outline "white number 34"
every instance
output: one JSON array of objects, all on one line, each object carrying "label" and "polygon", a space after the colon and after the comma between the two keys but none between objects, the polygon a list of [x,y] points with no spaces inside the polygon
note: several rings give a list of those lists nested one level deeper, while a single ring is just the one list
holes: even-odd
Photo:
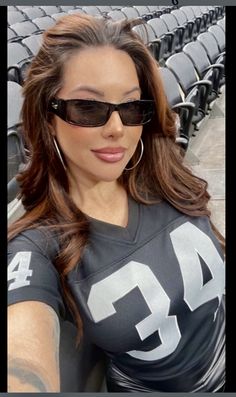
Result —
[{"label": "white number 34", "polygon": [[[94,321],[97,323],[116,313],[115,308],[113,304],[127,294],[133,289],[138,287],[150,311],[149,315],[141,321],[135,325],[136,329],[141,340],[145,339],[158,330],[160,336],[161,344],[152,350],[146,351],[135,350],[127,352],[131,356],[141,360],[153,361],[165,357],[174,352],[181,338],[181,335],[176,315],[169,315],[170,299],[153,272],[148,265],[141,263],[132,261],[104,279],[94,284],[91,288],[87,303]],[[170,233],[171,242],[176,256],[178,260],[183,280],[184,290],[184,300],[192,312],[200,306],[210,300],[216,298],[220,301],[224,290],[224,269],[223,262],[218,252],[211,239],[203,232],[198,228],[189,222],[186,222]],[[211,278],[204,286],[202,268],[199,258],[199,254],[203,259],[211,274]]]}]

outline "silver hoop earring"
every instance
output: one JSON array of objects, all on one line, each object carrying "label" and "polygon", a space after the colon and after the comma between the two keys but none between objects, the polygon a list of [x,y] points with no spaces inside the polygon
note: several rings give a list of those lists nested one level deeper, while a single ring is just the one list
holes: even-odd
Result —
[{"label": "silver hoop earring", "polygon": [[56,139],[55,139],[53,135],[52,139],[53,137],[53,142],[57,153],[60,160],[65,171],[66,171],[66,167],[60,152]]},{"label": "silver hoop earring", "polygon": [[123,168],[128,171],[129,170],[131,170],[135,168],[139,163],[143,155],[144,149],[144,145],[142,140],[140,137],[141,151],[138,161],[131,167],[129,168]]}]

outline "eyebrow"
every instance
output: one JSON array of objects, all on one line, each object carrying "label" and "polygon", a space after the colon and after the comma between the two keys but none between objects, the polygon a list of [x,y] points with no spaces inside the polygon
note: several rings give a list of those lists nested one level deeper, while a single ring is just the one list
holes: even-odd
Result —
[{"label": "eyebrow", "polygon": [[[76,92],[82,91],[86,91],[100,96],[103,97],[105,96],[105,93],[102,91],[96,89],[90,86],[84,85],[77,87],[70,92],[72,94]],[[140,87],[136,86],[131,89],[125,92],[124,91],[124,96],[128,95],[136,91],[141,92],[141,91]]]}]

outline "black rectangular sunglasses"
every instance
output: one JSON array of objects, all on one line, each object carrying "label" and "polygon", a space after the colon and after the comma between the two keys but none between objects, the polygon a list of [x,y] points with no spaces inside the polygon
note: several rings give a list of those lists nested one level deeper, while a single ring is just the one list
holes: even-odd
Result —
[{"label": "black rectangular sunglasses", "polygon": [[137,100],[119,104],[113,104],[94,100],[74,99],[65,100],[57,98],[53,98],[50,104],[50,110],[59,117],[65,121],[71,124],[84,127],[98,127],[106,124],[110,117],[113,111],[118,111],[122,122],[124,125],[129,126],[144,125],[150,121],[154,112],[154,100]]}]

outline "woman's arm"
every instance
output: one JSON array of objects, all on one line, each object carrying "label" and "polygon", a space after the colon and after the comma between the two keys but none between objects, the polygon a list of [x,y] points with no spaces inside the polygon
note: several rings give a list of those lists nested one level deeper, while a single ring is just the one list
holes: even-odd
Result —
[{"label": "woman's arm", "polygon": [[59,343],[60,327],[58,317],[55,311],[47,304],[36,301],[27,301],[10,305],[8,311],[8,392],[60,392],[59,362]]}]

